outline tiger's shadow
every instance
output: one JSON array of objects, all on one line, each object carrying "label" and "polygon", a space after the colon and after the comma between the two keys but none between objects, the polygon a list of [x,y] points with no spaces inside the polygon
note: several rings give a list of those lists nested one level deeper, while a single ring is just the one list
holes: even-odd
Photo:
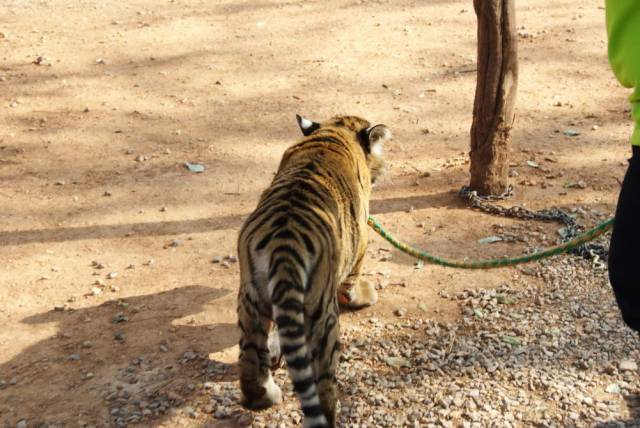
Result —
[{"label": "tiger's shadow", "polygon": [[603,422],[596,425],[596,428],[610,428],[624,426],[632,428],[633,427],[640,428],[640,392],[635,394],[631,394],[625,397],[625,399],[630,416],[630,419],[626,420],[619,420]]},{"label": "tiger's shadow", "polygon": [[[215,397],[229,407],[235,398],[236,365],[232,347],[237,344],[239,334],[235,324],[227,323],[197,325],[191,316],[201,311],[210,303],[227,295],[232,291],[195,285],[176,288],[170,291],[116,300],[71,311],[49,311],[23,319],[24,324],[37,326],[39,331],[53,328],[56,332],[19,352],[0,367],[0,410],[0,426],[14,426],[23,419],[29,427],[66,426],[72,423],[82,426],[121,426],[144,421],[157,423],[178,413],[195,413],[195,403],[205,406],[213,404],[209,411],[215,412]],[[230,354],[223,362],[210,358],[209,353],[216,355]]]}]

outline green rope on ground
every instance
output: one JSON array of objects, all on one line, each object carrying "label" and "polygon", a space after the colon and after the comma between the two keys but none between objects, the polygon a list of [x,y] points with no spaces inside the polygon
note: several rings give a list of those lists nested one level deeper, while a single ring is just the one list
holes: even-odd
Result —
[{"label": "green rope on ground", "polygon": [[523,256],[510,258],[508,257],[493,259],[468,261],[456,260],[451,260],[432,255],[425,251],[413,247],[398,241],[385,230],[371,215],[368,219],[368,224],[372,228],[383,238],[396,248],[405,253],[418,259],[423,260],[438,265],[449,267],[467,269],[486,269],[517,265],[534,261],[561,254],[569,251],[592,240],[605,233],[613,227],[614,218],[600,224],[592,229],[577,236],[573,239],[563,244],[551,247],[542,251]]}]

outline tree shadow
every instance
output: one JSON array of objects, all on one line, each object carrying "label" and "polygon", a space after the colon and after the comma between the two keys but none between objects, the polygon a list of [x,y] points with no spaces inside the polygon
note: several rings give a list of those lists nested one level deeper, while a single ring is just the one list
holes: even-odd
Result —
[{"label": "tree shadow", "polygon": [[157,422],[170,416],[174,408],[189,402],[206,387],[208,391],[215,391],[220,382],[235,381],[235,365],[209,359],[208,354],[227,350],[236,344],[239,336],[235,324],[227,323],[200,325],[180,319],[204,310],[216,300],[228,295],[231,291],[192,285],[154,294],[138,296],[73,310],[53,310],[25,318],[22,322],[29,325],[55,324],[58,333],[40,341],[19,352],[10,360],[0,365],[0,378],[7,383],[0,390],[0,421],[13,426],[24,418],[30,426],[64,426],[71,419],[92,426],[121,426],[145,420]]},{"label": "tree shadow", "polygon": [[55,242],[63,242],[88,239],[106,239],[132,237],[173,235],[221,230],[239,226],[242,215],[229,215],[215,218],[204,218],[191,220],[175,221],[145,222],[110,225],[100,225],[65,228],[61,227],[31,230],[0,232],[0,246],[17,246],[34,243]]}]

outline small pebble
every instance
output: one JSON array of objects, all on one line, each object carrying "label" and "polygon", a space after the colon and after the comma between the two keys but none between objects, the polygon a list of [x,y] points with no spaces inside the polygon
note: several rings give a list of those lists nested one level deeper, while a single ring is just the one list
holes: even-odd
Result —
[{"label": "small pebble", "polygon": [[126,322],[129,320],[127,316],[126,316],[122,313],[117,313],[113,318],[111,322],[114,324],[116,324]]},{"label": "small pebble", "polygon": [[96,269],[104,269],[105,265],[101,262],[97,261],[92,261],[91,266]]},{"label": "small pebble", "polygon": [[394,310],[394,315],[401,317],[405,316],[407,312],[405,308],[398,308]]},{"label": "small pebble", "polygon": [[638,370],[638,366],[636,362],[632,360],[628,359],[625,359],[620,361],[619,365],[619,369],[621,372],[632,371],[636,371]]}]

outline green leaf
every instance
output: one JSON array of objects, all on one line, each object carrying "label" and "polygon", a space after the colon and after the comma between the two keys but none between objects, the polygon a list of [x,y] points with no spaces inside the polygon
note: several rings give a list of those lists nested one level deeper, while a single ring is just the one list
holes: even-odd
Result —
[{"label": "green leaf", "polygon": [[515,300],[507,296],[501,294],[497,294],[496,297],[496,301],[500,304],[505,304],[507,305],[515,303]]},{"label": "green leaf", "polygon": [[502,337],[502,341],[505,343],[515,346],[519,346],[521,345],[521,341],[517,337],[509,335],[505,335]]}]

